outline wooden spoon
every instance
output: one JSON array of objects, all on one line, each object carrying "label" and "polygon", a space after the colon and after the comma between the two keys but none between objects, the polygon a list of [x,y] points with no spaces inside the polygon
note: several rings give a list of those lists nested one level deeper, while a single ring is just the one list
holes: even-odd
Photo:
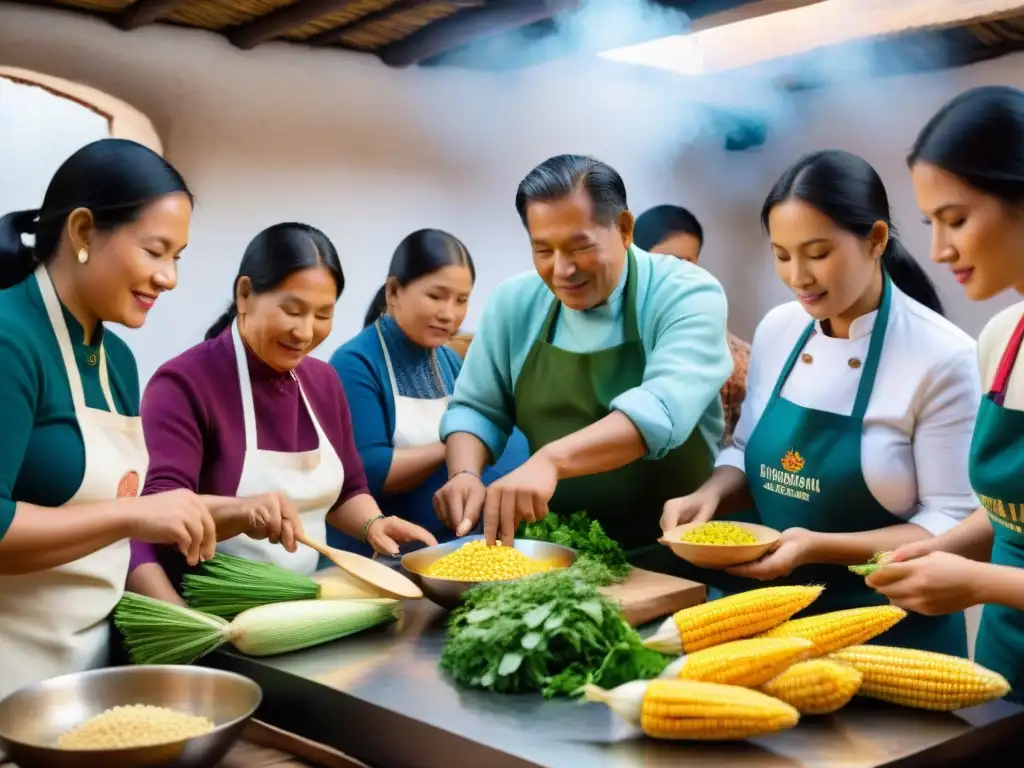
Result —
[{"label": "wooden spoon", "polygon": [[328,559],[345,572],[381,591],[400,599],[419,599],[423,597],[423,593],[417,585],[405,576],[390,568],[365,557],[330,547],[302,535],[295,537],[297,541],[313,549]]}]

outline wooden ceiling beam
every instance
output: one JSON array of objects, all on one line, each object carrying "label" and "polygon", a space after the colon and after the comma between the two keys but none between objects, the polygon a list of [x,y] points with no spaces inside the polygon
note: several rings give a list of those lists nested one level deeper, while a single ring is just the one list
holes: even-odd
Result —
[{"label": "wooden ceiling beam", "polygon": [[349,23],[341,25],[314,36],[304,41],[308,44],[319,46],[335,45],[344,42],[345,37],[358,27],[387,19],[397,14],[414,10],[432,0],[399,0],[382,9],[370,13],[353,20]]},{"label": "wooden ceiling beam", "polygon": [[279,37],[292,30],[324,16],[344,10],[352,0],[297,0],[297,1],[226,31],[226,36],[231,43],[237,47],[246,50],[252,49],[265,42]]},{"label": "wooden ceiling beam", "polygon": [[410,66],[476,39],[518,29],[561,13],[576,10],[581,6],[581,0],[490,0],[485,6],[463,10],[427,26],[404,39],[389,45],[376,53],[387,66],[399,68]]},{"label": "wooden ceiling beam", "polygon": [[185,3],[188,0],[137,0],[113,19],[115,24],[124,30],[131,30],[154,23],[172,12]]}]

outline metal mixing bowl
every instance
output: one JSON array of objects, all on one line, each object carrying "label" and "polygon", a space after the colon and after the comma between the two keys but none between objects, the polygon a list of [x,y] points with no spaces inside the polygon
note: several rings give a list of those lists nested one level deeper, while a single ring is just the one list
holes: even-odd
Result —
[{"label": "metal mixing bowl", "polygon": [[[123,666],[61,676],[18,690],[0,702],[0,748],[21,768],[213,768],[240,737],[247,722],[258,707],[262,698],[260,687],[250,679],[237,674],[196,666]],[[209,718],[217,726],[209,734],[168,744],[124,749],[79,751],[58,749],[56,745],[59,735],[112,707],[146,703]]]},{"label": "metal mixing bowl", "polygon": [[[420,549],[402,556],[401,565],[408,575],[422,590],[426,597],[445,608],[453,608],[458,605],[464,592],[479,583],[506,583],[504,582],[480,582],[448,580],[424,576],[423,572],[434,562],[471,541],[484,539],[483,535],[471,535],[447,543]],[[525,555],[534,559],[550,561],[561,567],[569,567],[575,562],[577,555],[574,549],[551,543],[526,539],[514,539],[514,547]]]}]

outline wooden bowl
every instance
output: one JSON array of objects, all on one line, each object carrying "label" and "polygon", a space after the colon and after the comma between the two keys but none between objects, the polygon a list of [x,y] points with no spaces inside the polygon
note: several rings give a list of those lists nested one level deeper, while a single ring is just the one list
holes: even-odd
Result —
[{"label": "wooden bowl", "polygon": [[780,536],[780,532],[765,526],[751,523],[729,521],[758,538],[756,544],[733,545],[696,544],[682,541],[683,535],[701,523],[690,523],[678,526],[665,533],[658,541],[671,549],[676,556],[696,566],[711,569],[722,569],[752,562],[758,559],[774,547]]}]

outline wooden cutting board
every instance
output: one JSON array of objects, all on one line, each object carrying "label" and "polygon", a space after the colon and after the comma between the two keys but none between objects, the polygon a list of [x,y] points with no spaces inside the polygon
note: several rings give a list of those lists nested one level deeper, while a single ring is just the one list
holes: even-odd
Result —
[{"label": "wooden cutting board", "polygon": [[706,587],[701,583],[637,568],[633,568],[625,582],[603,589],[606,595],[620,604],[627,621],[634,627],[643,625],[655,620],[663,618],[685,608],[703,603],[706,598]]}]

